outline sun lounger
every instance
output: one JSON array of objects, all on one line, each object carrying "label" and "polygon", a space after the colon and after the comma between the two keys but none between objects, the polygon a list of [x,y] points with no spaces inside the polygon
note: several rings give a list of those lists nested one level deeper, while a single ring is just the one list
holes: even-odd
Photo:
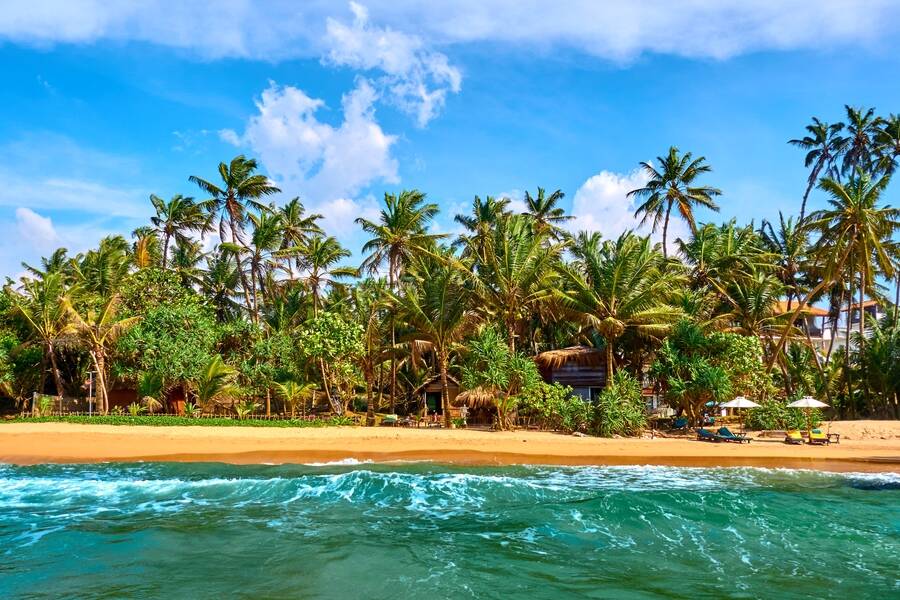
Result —
[{"label": "sun lounger", "polygon": [[829,443],[829,437],[823,432],[819,429],[813,429],[808,432],[808,439],[810,444],[817,445],[825,445]]},{"label": "sun lounger", "polygon": [[722,441],[721,437],[715,433],[711,431],[704,428],[698,428],[697,431],[697,439],[701,441],[705,441],[718,442]]},{"label": "sun lounger", "polygon": [[717,432],[717,434],[722,440],[730,442],[742,443],[745,442],[750,443],[751,439],[744,435],[736,435],[732,432],[726,427],[721,427]]},{"label": "sun lounger", "polygon": [[394,414],[390,414],[384,416],[381,422],[381,426],[396,426],[399,421],[398,415]]},{"label": "sun lounger", "polygon": [[672,428],[676,430],[683,429],[687,429],[688,425],[688,419],[681,417],[674,420]]},{"label": "sun lounger", "polygon": [[786,432],[785,443],[792,444],[803,444],[803,438],[801,432],[798,430],[790,430]]}]

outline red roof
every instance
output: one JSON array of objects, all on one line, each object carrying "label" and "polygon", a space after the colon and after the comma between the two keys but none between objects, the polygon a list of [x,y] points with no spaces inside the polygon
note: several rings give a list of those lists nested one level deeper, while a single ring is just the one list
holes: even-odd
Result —
[{"label": "red roof", "polygon": [[[795,300],[790,302],[790,308],[788,308],[788,301],[779,301],[776,305],[775,310],[776,314],[784,314],[795,311],[800,302]],[[829,312],[826,310],[815,306],[807,305],[801,312],[809,316],[828,316]]]}]

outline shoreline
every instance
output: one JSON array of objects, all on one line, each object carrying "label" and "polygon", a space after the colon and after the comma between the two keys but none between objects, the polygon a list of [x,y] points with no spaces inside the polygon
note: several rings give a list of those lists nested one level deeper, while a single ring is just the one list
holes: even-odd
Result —
[{"label": "shoreline", "polygon": [[469,465],[645,465],[691,467],[752,467],[900,473],[900,439],[848,439],[831,446],[789,446],[777,440],[755,439],[749,444],[711,443],[682,438],[637,438],[607,439],[531,431],[501,432],[470,430],[334,427],[310,429],[284,429],[193,426],[173,427],[126,426],[56,423],[0,423],[0,462],[19,465],[96,463],[111,462],[219,462],[237,464],[306,464],[354,459],[379,463],[402,461],[428,461],[440,464]]}]

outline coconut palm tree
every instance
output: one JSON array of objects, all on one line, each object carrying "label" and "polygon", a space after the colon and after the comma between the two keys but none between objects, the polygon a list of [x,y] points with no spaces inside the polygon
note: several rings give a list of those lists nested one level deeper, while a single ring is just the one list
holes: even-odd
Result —
[{"label": "coconut palm tree", "polygon": [[485,243],[482,256],[476,260],[472,268],[463,263],[458,266],[471,277],[479,311],[486,318],[497,320],[505,326],[510,349],[515,352],[517,338],[523,335],[523,326],[535,311],[538,304],[551,300],[557,277],[556,266],[567,243],[545,243],[548,237],[535,230],[531,216],[521,215],[510,215],[501,219],[494,228]]},{"label": "coconut palm tree", "polygon": [[326,290],[340,285],[340,279],[358,276],[358,269],[338,265],[343,260],[350,257],[352,253],[341,245],[337,239],[331,236],[316,235],[311,238],[300,248],[299,259],[302,272],[301,281],[312,298],[313,312],[317,316],[320,307],[323,294]]},{"label": "coconut palm tree", "polygon": [[560,268],[563,285],[555,292],[569,311],[585,325],[597,331],[605,340],[607,386],[611,385],[615,364],[615,342],[628,331],[645,338],[658,338],[667,332],[671,324],[681,317],[681,312],[666,301],[682,283],[682,278],[666,265],[666,260],[647,238],[626,232],[617,239],[605,241],[599,248],[589,248],[581,258],[577,269],[569,265]]},{"label": "coconut palm tree", "polygon": [[417,265],[415,280],[404,284],[400,293],[392,294],[393,301],[404,320],[413,328],[408,338],[428,342],[435,356],[441,383],[442,410],[446,428],[451,426],[448,381],[451,348],[462,339],[470,322],[470,314],[464,299],[468,294],[462,272],[447,260],[442,260],[438,257],[428,257]]},{"label": "coconut palm tree", "polygon": [[837,171],[835,163],[839,155],[843,141],[839,134],[844,127],[843,123],[828,124],[813,116],[811,124],[806,126],[807,135],[802,138],[790,140],[788,143],[806,151],[804,165],[810,171],[807,181],[807,186],[802,200],[799,221],[802,222],[806,214],[806,206],[809,194],[822,175],[837,176]]},{"label": "coconut palm tree", "polygon": [[[304,206],[299,197],[295,197],[282,207],[278,211],[282,228],[282,250],[287,251],[294,250],[303,247],[311,236],[325,235],[318,222],[324,216],[318,213],[306,215]],[[290,279],[294,279],[294,267],[299,268],[300,252],[287,257],[288,272]]]},{"label": "coconut palm tree", "polygon": [[788,295],[788,309],[793,300],[800,295],[801,285],[800,279],[803,271],[807,253],[809,249],[808,232],[793,221],[791,217],[785,218],[779,210],[779,226],[777,231],[771,222],[763,219],[759,232],[764,247],[775,261],[776,274],[786,288]]},{"label": "coconut palm tree", "polygon": [[80,313],[67,298],[63,301],[70,320],[70,330],[87,346],[97,377],[97,406],[99,411],[104,414],[108,411],[107,362],[110,346],[124,333],[139,320],[139,316],[123,317],[119,311],[120,298],[114,294],[97,310],[89,305]]},{"label": "coconut palm tree", "polygon": [[237,375],[237,370],[223,362],[221,356],[215,355],[211,359],[203,371],[194,383],[198,404],[202,407],[203,411],[208,413],[215,412],[216,405],[232,398],[237,394],[238,390],[234,382]]},{"label": "coconut palm tree", "polygon": [[[66,302],[67,290],[63,273],[50,271],[39,279],[23,279],[23,295],[14,295],[14,310],[26,323],[33,337],[44,348],[44,361],[49,360],[57,395],[63,396],[64,388],[56,354],[56,345],[60,338],[70,330]],[[44,369],[41,370],[41,391],[43,391]]]},{"label": "coconut palm tree", "polygon": [[279,256],[296,253],[293,249],[280,251],[282,246],[283,232],[280,215],[265,210],[257,214],[251,214],[247,217],[252,224],[252,231],[248,245],[223,242],[219,247],[238,256],[239,267],[246,260],[247,267],[243,275],[243,279],[247,309],[256,324],[259,320],[259,291],[268,274],[277,269]]},{"label": "coconut palm tree", "polygon": [[[302,401],[312,393],[318,386],[314,383],[301,384],[293,380],[289,380],[284,382],[275,382],[274,386],[277,394],[290,409],[291,418],[294,418],[298,403],[302,406]],[[301,415],[305,412],[301,407]]]},{"label": "coconut palm tree", "polygon": [[845,105],[847,121],[846,131],[847,135],[840,141],[840,151],[842,158],[841,169],[843,175],[855,176],[858,169],[870,174],[877,164],[876,145],[876,140],[882,132],[881,128],[883,124],[882,118],[875,115],[874,108],[864,109]]},{"label": "coconut palm tree", "polygon": [[[374,273],[386,265],[390,290],[395,290],[405,265],[414,257],[427,248],[431,248],[444,235],[428,233],[428,227],[439,210],[435,203],[426,203],[426,195],[418,190],[404,190],[398,195],[385,193],[384,200],[385,206],[381,211],[378,221],[372,221],[361,217],[355,220],[371,238],[362,246],[362,252],[367,255],[360,269]],[[396,359],[392,356],[391,371],[391,405],[394,406],[396,395]],[[392,347],[396,345],[396,326],[392,324],[391,333]]]},{"label": "coconut palm tree", "polygon": [[642,201],[635,211],[635,217],[642,216],[642,224],[652,221],[652,232],[656,231],[662,222],[662,238],[663,256],[667,257],[667,233],[673,208],[677,209],[678,213],[689,225],[693,233],[696,229],[694,206],[701,206],[714,211],[720,210],[713,198],[721,194],[720,190],[712,187],[694,185],[700,175],[710,172],[711,168],[702,156],[695,159],[690,151],[681,156],[677,147],[672,146],[665,157],[657,157],[657,167],[648,162],[639,163],[648,180],[645,186],[628,192],[627,197]]},{"label": "coconut palm tree", "polygon": [[564,209],[557,205],[566,195],[559,189],[547,195],[542,187],[538,187],[536,197],[532,197],[528,191],[525,192],[526,213],[532,217],[535,226],[539,232],[547,234],[558,240],[566,236],[560,226],[575,217],[566,214]]},{"label": "coconut palm tree", "polygon": [[182,242],[177,242],[173,248],[170,266],[172,270],[180,277],[183,285],[187,288],[192,288],[193,286],[200,285],[203,278],[203,269],[199,266],[201,261],[207,256],[203,251],[201,242],[188,239]]},{"label": "coconut palm tree", "polygon": [[201,291],[215,309],[216,315],[219,322],[226,322],[234,318],[241,306],[236,300],[239,295],[238,289],[241,278],[237,259],[233,254],[220,249],[206,257],[207,268],[203,271],[200,286]]},{"label": "coconut palm tree", "polygon": [[22,266],[32,278],[40,279],[49,274],[54,273],[61,273],[68,277],[72,275],[72,266],[71,259],[68,257],[66,248],[58,248],[50,256],[41,258],[41,268],[35,267],[23,262]]},{"label": "coconut palm tree", "polygon": [[387,337],[391,322],[391,304],[385,279],[368,279],[355,286],[352,291],[352,309],[354,320],[362,326],[363,332],[362,338],[363,350],[359,362],[366,382],[367,404],[367,426],[375,425],[375,396],[374,392],[376,373],[393,355],[393,349],[388,347],[384,341]]},{"label": "coconut palm tree", "polygon": [[475,256],[482,256],[485,242],[489,237],[492,230],[500,220],[509,214],[507,208],[510,201],[506,198],[495,198],[489,195],[483,200],[476,195],[473,201],[471,215],[455,215],[454,220],[465,228],[466,232],[461,234],[454,243],[454,247],[461,247],[465,248],[464,257]]},{"label": "coconut palm tree", "polygon": [[128,274],[131,263],[129,255],[130,251],[128,242],[122,236],[108,236],[100,241],[98,247],[83,254],[79,254],[73,261],[74,280],[82,291],[93,293],[103,299],[108,299],[118,290],[121,283]]},{"label": "coconut palm tree", "polygon": [[190,241],[189,233],[194,232],[202,234],[207,232],[210,226],[209,210],[212,208],[209,202],[196,203],[194,198],[176,194],[168,202],[152,193],[150,199],[156,213],[150,220],[156,233],[161,237],[163,242],[162,255],[162,269],[167,267],[170,243],[173,238],[178,244],[184,244]]},{"label": "coconut palm tree", "polygon": [[190,176],[189,181],[193,182],[211,198],[203,205],[208,207],[211,216],[219,216],[219,235],[222,240],[230,239],[233,244],[243,244],[242,233],[247,219],[248,209],[264,211],[270,208],[259,199],[281,192],[267,177],[256,173],[258,166],[256,161],[239,155],[228,164],[223,162],[219,164],[218,171],[221,183],[217,184],[197,176]]},{"label": "coconut palm tree", "polygon": [[892,175],[897,166],[898,160],[900,160],[900,115],[895,114],[891,114],[888,118],[883,120],[883,124],[875,140],[876,151],[878,158],[878,167],[880,171],[887,175]]}]

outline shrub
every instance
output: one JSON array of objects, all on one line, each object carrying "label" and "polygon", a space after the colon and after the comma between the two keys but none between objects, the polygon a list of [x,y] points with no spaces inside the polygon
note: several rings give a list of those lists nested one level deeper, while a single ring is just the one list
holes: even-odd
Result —
[{"label": "shrub", "polygon": [[[747,414],[746,422],[747,428],[761,430],[794,429],[805,429],[807,425],[807,416],[803,410],[795,408],[789,408],[785,402],[773,399],[762,401],[760,408],[750,409]],[[814,428],[820,424],[822,415],[819,410],[815,409],[810,412],[810,423]]]},{"label": "shrub", "polygon": [[135,417],[140,415],[145,412],[145,408],[137,402],[134,402],[128,405],[128,412],[130,416]]},{"label": "shrub", "polygon": [[522,411],[540,419],[546,427],[570,432],[579,431],[586,431],[589,427],[593,410],[592,405],[573,393],[571,388],[558,383],[550,384],[542,382],[524,391],[519,397]]},{"label": "shrub", "polygon": [[621,369],[614,374],[612,382],[600,395],[595,410],[594,428],[597,434],[603,437],[611,437],[615,435],[633,436],[639,435],[646,424],[647,419],[645,403],[641,393],[641,387],[637,379]]}]

